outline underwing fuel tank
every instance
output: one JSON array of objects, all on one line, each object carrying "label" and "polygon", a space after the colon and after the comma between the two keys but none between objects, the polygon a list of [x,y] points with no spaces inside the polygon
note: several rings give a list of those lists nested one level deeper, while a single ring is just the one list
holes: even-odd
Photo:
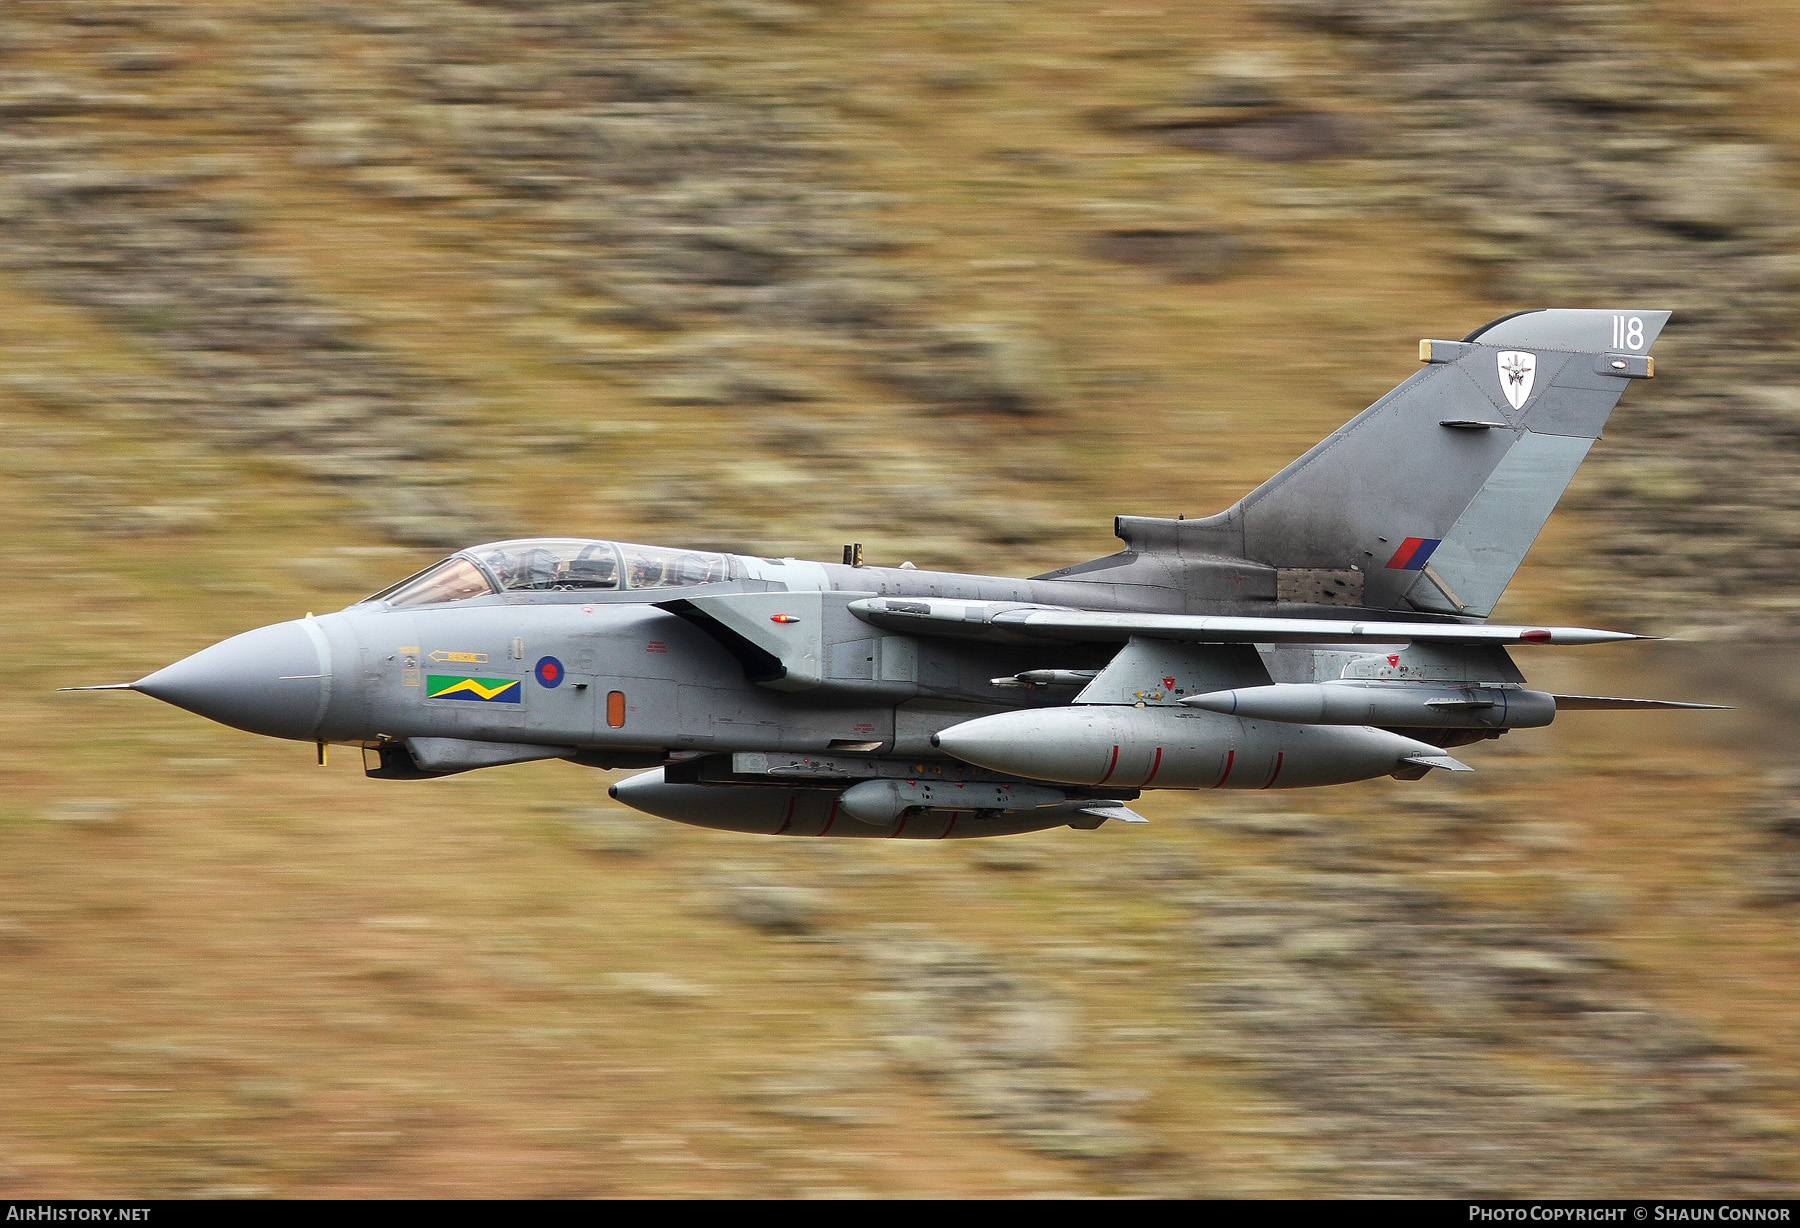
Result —
[{"label": "underwing fuel tank", "polygon": [[[853,817],[843,804],[844,790],[810,787],[680,784],[667,782],[660,767],[614,784],[608,791],[612,799],[651,815],[705,828],[769,835],[921,839],[964,838],[1019,834],[1063,826],[1098,826],[1095,818],[1080,814],[1075,803],[1007,811],[984,809],[898,809],[886,814],[887,806],[862,806],[868,818]],[[1054,791],[1033,788],[1032,806]]]},{"label": "underwing fuel tank", "polygon": [[990,783],[924,779],[914,780],[878,779],[856,783],[839,796],[842,810],[862,822],[877,825],[890,824],[908,809],[964,809],[1018,811],[1061,805],[1071,800],[1063,790],[1026,784]]},{"label": "underwing fuel tank", "polygon": [[1556,698],[1549,693],[1515,687],[1438,686],[1416,683],[1370,683],[1336,681],[1310,684],[1274,684],[1188,696],[1180,701],[1183,705],[1254,720],[1303,724],[1399,726],[1429,728],[1534,728],[1550,725],[1556,714]]},{"label": "underwing fuel tank", "polygon": [[1181,708],[1078,705],[1064,708],[1015,711],[984,717],[944,729],[932,742],[958,759],[999,772],[1071,784],[1128,788],[1246,789],[1310,787],[1364,780],[1427,767],[1467,770],[1437,747],[1381,729],[1274,723]]}]

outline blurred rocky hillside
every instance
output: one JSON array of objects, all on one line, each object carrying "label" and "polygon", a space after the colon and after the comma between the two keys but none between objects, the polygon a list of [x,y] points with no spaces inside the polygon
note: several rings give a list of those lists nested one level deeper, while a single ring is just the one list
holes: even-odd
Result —
[{"label": "blurred rocky hillside", "polygon": [[[1797,623],[1794,156],[1792,6],[1444,0],[1256,0],[1208,5],[1051,0],[397,0],[371,5],[255,0],[11,1],[0,9],[0,411],[8,437],[5,764],[0,871],[0,1193],[896,1194],[1791,1195],[1800,1122],[1799,785],[1766,766],[1795,691],[1767,648]],[[1282,796],[1152,796],[1148,826],[929,848],[733,838],[596,806],[605,778],[557,763],[394,787],[119,696],[55,696],[54,686],[131,677],[228,632],[369,593],[447,548],[514,533],[570,532],[826,557],[860,539],[876,558],[1021,573],[1109,552],[1112,513],[1199,514],[1224,506],[1408,374],[1416,338],[1455,336],[1511,309],[1626,302],[1674,309],[1655,381],[1635,386],[1506,600],[1521,613],[1717,638],[1730,658],[1692,696],[1756,678],[1784,698],[1727,727],[1655,714],[1568,720],[1472,751],[1474,777]],[[1577,692],[1671,692],[1675,644],[1522,661],[1542,684]]]},{"label": "blurred rocky hillside", "polygon": [[1596,1],[1507,6],[1474,0],[1266,0],[1266,11],[1303,29],[1321,32],[1351,58],[1337,88],[1377,100],[1395,125],[1368,151],[1397,179],[1424,190],[1420,204],[1467,235],[1460,251],[1501,298],[1522,305],[1652,303],[1674,309],[1654,395],[1630,398],[1596,455],[1603,476],[1577,503],[1607,523],[1594,559],[1616,618],[1640,617],[1647,608],[1663,627],[1740,634],[1791,629],[1800,606],[1794,580],[1800,561],[1800,337],[1800,269],[1790,158],[1744,119],[1744,97],[1759,69],[1695,56],[1689,44],[1656,39],[1642,7]]},{"label": "blurred rocky hillside", "polygon": [[[1251,10],[1255,44],[1182,63],[1188,23],[1130,14],[1111,44],[1013,63],[992,51],[1033,24],[1021,5],[994,0],[959,16],[884,4],[404,0],[390,5],[27,2],[11,5],[0,51],[0,191],[8,266],[36,293],[90,311],[139,368],[110,376],[16,350],[6,390],[31,403],[137,415],[289,466],[353,495],[370,525],[398,541],[443,546],[531,523],[491,471],[511,453],[549,454],[608,483],[658,449],[633,426],[704,422],[702,457],[616,488],[631,520],[723,538],[766,540],[807,516],[858,526],[809,475],[856,480],[865,506],[935,551],[1041,545],[1068,535],[1073,501],[1043,492],[1096,455],[1083,436],[1106,431],[1173,362],[1150,338],[1136,355],[1067,309],[1067,295],[1124,288],[1096,271],[1140,269],[1177,287],[1240,283],[1284,250],[1287,276],[1305,281],[1304,242],[1356,214],[1455,236],[1449,256],[1480,298],[1501,305],[1626,302],[1673,306],[1662,378],[1631,396],[1577,499],[1605,523],[1589,571],[1612,616],[1663,628],[1780,631],[1794,618],[1796,405],[1792,401],[1795,258],[1783,152],[1744,121],[1755,68],[1686,56],[1628,6],[1578,0],[1521,7],[1466,0],[1267,0]],[[985,209],[1052,231],[1058,258],[955,261],[944,230],[979,227]],[[994,105],[1004,68],[1068,78],[1077,94],[1051,119]],[[949,147],[937,167],[949,181],[981,162],[973,198],[920,210],[931,150],[903,151],[912,138]],[[955,148],[943,113],[986,110],[982,145]],[[1164,490],[1142,511],[1210,511]],[[1061,5],[1041,16],[1048,37],[1072,24]],[[1325,422],[1354,411],[1352,402],[1318,407]],[[1080,508],[1096,529],[1118,507]]]}]

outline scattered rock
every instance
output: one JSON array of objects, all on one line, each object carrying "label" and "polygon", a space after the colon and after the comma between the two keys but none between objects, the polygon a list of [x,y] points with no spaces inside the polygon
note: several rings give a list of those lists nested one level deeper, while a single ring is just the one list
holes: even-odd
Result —
[{"label": "scattered rock", "polygon": [[813,932],[820,925],[825,909],[825,901],[821,893],[805,887],[765,885],[738,885],[726,889],[719,903],[719,911],[731,920],[754,929],[777,934],[804,934]]},{"label": "scattered rock", "polygon": [[154,74],[167,72],[182,65],[182,57],[170,49],[151,45],[141,45],[121,49],[107,54],[104,61],[113,71],[128,74]]},{"label": "scattered rock", "polygon": [[1159,117],[1154,126],[1161,140],[1180,147],[1271,162],[1290,162],[1349,156],[1362,150],[1364,143],[1362,124],[1352,116],[1320,111],[1293,110],[1242,117],[1232,114],[1225,118],[1194,111]]},{"label": "scattered rock", "polygon": [[1084,247],[1092,257],[1150,268],[1178,282],[1197,283],[1219,280],[1238,274],[1260,255],[1259,248],[1238,236],[1223,231],[1147,227],[1109,230],[1088,237]]},{"label": "scattered rock", "polygon": [[1298,100],[1294,94],[1294,75],[1281,57],[1267,52],[1237,52],[1220,56],[1170,105],[1110,110],[1095,116],[1105,126],[1146,132],[1177,146],[1273,162],[1288,162],[1340,157],[1361,151],[1364,143],[1363,126],[1354,116],[1324,109]]},{"label": "scattered rock", "polygon": [[1289,61],[1280,53],[1265,51],[1229,51],[1216,57],[1198,72],[1195,79],[1177,102],[1184,106],[1265,112],[1270,109],[1293,105],[1294,71]]},{"label": "scattered rock", "polygon": [[276,1077],[245,1077],[233,1082],[230,1093],[232,1100],[243,1106],[261,1109],[276,1109],[289,1107],[296,1102],[300,1094],[300,1087],[294,1080]]},{"label": "scattered rock", "polygon": [[961,1052],[957,1045],[945,1038],[929,1034],[911,1033],[893,1033],[880,1036],[877,1041],[899,1069],[926,1082],[936,1082],[945,1077],[959,1061]]},{"label": "scattered rock", "polygon": [[[1789,592],[1800,569],[1800,543],[1778,528],[1800,516],[1800,494],[1790,477],[1800,464],[1800,436],[1772,421],[1759,399],[1762,391],[1800,382],[1791,250],[1796,232],[1773,149],[1721,118],[1729,82],[1687,57],[1658,54],[1645,30],[1618,7],[1563,0],[1518,10],[1467,0],[1259,0],[1266,11],[1299,25],[1333,32],[1358,68],[1349,87],[1381,111],[1385,138],[1370,152],[1386,161],[1396,181],[1422,188],[1469,231],[1469,251],[1498,297],[1524,306],[1603,301],[1672,306],[1677,311],[1658,347],[1677,376],[1628,397],[1591,461],[1602,479],[1572,494],[1581,507],[1609,523],[1593,561],[1595,595],[1636,624],[1791,632],[1800,606],[1766,601],[1768,594]],[[1242,111],[1283,104],[1279,78],[1259,94],[1252,74]],[[1682,552],[1678,542],[1704,540],[1710,549]],[[1213,101],[1227,102],[1233,90],[1222,84]]]},{"label": "scattered rock", "polygon": [[969,856],[973,864],[984,869],[1011,874],[1040,870],[1048,865],[1048,856],[1043,850],[1026,842],[1002,838],[972,842],[976,847]]},{"label": "scattered rock", "polygon": [[879,1068],[869,1054],[827,1054],[807,1063],[803,1070],[755,1079],[746,1090],[745,1097],[759,1112],[789,1120],[851,1126],[870,1126],[887,1120],[888,1115],[871,1104],[868,1085]]},{"label": "scattered rock", "polygon": [[[1395,1197],[1480,1197],[1520,1190],[1577,1192],[1597,1181],[1673,1191],[1704,1189],[1725,1197],[1778,1187],[1776,1154],[1751,1128],[1742,1071],[1695,1062],[1716,1048],[1677,1019],[1648,1007],[1624,973],[1576,938],[1530,916],[1482,911],[1421,889],[1392,872],[1337,873],[1302,870],[1280,878],[1264,873],[1255,887],[1220,875],[1192,896],[1203,975],[1193,980],[1193,1051],[1237,1060],[1269,1093],[1287,1102],[1308,1142],[1332,1157],[1331,1186],[1342,1193]],[[1533,1073],[1573,1062],[1584,1072],[1577,1088],[1564,1076]],[[1542,1166],[1547,1153],[1560,1157],[1552,1172]]]},{"label": "scattered rock", "polygon": [[665,1003],[686,1003],[699,1001],[715,996],[712,989],[681,977],[656,971],[614,973],[609,977],[608,983],[614,990],[652,1002]]},{"label": "scattered rock", "polygon": [[572,843],[586,852],[613,857],[638,857],[651,853],[657,845],[645,823],[616,809],[600,808],[577,808],[567,814],[567,828]]},{"label": "scattered rock", "polygon": [[915,338],[890,349],[889,378],[940,412],[1028,416],[1049,411],[1059,399],[1044,347],[1035,339],[1009,326],[989,323],[934,327],[918,331]]},{"label": "scattered rock", "polygon": [[0,917],[0,952],[13,955],[20,955],[32,950],[39,945],[37,936],[29,926],[13,917]]},{"label": "scattered rock", "polygon": [[127,802],[117,799],[90,798],[86,799],[68,799],[49,804],[40,813],[40,817],[48,821],[98,825],[112,824],[121,820],[127,812]]},{"label": "scattered rock", "polygon": [[1748,896],[1751,903],[1767,907],[1800,905],[1800,781],[1784,775],[1773,782],[1767,794],[1748,810],[1744,820],[1756,838]]},{"label": "scattered rock", "polygon": [[786,30],[805,25],[813,19],[813,14],[806,5],[785,0],[717,0],[720,10],[750,25],[776,30]]},{"label": "scattered rock", "polygon": [[[1014,327],[945,324],[916,276],[868,261],[911,240],[878,222],[880,200],[839,186],[812,117],[779,96],[764,100],[730,88],[717,68],[667,56],[660,19],[629,6],[600,17],[527,1],[495,7],[446,3],[350,17],[338,5],[156,30],[158,37],[93,40],[29,16],[7,44],[67,43],[64,68],[0,73],[0,209],[9,237],[0,261],[46,295],[89,311],[154,354],[155,367],[119,398],[125,408],[226,448],[248,450],[348,493],[366,526],[403,543],[443,547],[503,534],[487,523],[445,451],[457,446],[450,388],[402,359],[269,258],[258,199],[225,188],[255,162],[207,163],[174,132],[143,133],[140,119],[215,112],[268,148],[286,147],[309,175],[443,219],[502,302],[560,348],[668,406],[769,406],[819,398],[811,353],[837,351],[836,365],[942,412],[1040,413],[1055,407],[1058,392],[1039,343]],[[617,362],[610,343],[585,339],[595,323],[703,335],[725,328],[783,329],[733,354],[698,346],[672,362]],[[270,35],[249,40],[242,85],[180,71],[201,41],[247,30]],[[817,20],[813,7],[774,0],[740,0],[728,15],[776,31]],[[171,502],[137,515],[110,515],[101,531],[136,534],[175,531]],[[156,92],[131,95],[103,87],[126,72]],[[347,33],[357,44],[355,70],[331,63]],[[464,222],[504,218],[492,231]]]},{"label": "scattered rock", "polygon": [[940,1090],[962,1112],[1033,1151],[1055,1157],[1106,1165],[1109,1175],[1128,1184],[1146,1169],[1154,1149],[1145,1132],[1117,1115],[1119,1105],[1136,1102],[1134,1093],[1092,1086],[1077,1067],[1079,1029],[1071,1008],[1040,985],[1008,971],[995,956],[933,936],[913,926],[871,930],[859,946],[882,988],[864,999],[873,1027],[895,1066]]},{"label": "scattered rock", "polygon": [[1241,813],[1227,812],[1209,816],[1209,821],[1219,827],[1252,835],[1281,837],[1314,836],[1325,833],[1331,825],[1318,815],[1290,812],[1270,812],[1250,811]]},{"label": "scattered rock", "polygon": [[1679,151],[1649,179],[1650,190],[1639,210],[1647,219],[1701,239],[1723,238],[1757,227],[1765,227],[1780,217],[1771,203],[1782,198],[1774,174],[1774,160],[1767,146],[1742,143],[1701,145]]}]

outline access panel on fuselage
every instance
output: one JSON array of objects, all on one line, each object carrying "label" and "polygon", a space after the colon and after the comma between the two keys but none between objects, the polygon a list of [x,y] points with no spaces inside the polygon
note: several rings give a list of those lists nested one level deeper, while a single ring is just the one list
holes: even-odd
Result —
[{"label": "access panel on fuselage", "polygon": [[894,735],[894,711],[891,705],[864,704],[852,705],[824,704],[801,697],[791,698],[750,686],[681,686],[678,700],[682,745],[725,750],[765,750],[824,751],[834,743],[891,743]]}]

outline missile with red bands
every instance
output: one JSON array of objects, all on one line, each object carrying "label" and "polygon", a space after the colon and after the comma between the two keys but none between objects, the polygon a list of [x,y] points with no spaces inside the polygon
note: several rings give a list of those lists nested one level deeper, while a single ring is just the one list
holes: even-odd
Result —
[{"label": "missile with red bands", "polygon": [[1532,728],[1550,725],[1557,711],[1553,694],[1518,687],[1335,681],[1331,682],[1274,684],[1188,696],[1178,701],[1184,706],[1248,719],[1295,724],[1438,728]]}]

